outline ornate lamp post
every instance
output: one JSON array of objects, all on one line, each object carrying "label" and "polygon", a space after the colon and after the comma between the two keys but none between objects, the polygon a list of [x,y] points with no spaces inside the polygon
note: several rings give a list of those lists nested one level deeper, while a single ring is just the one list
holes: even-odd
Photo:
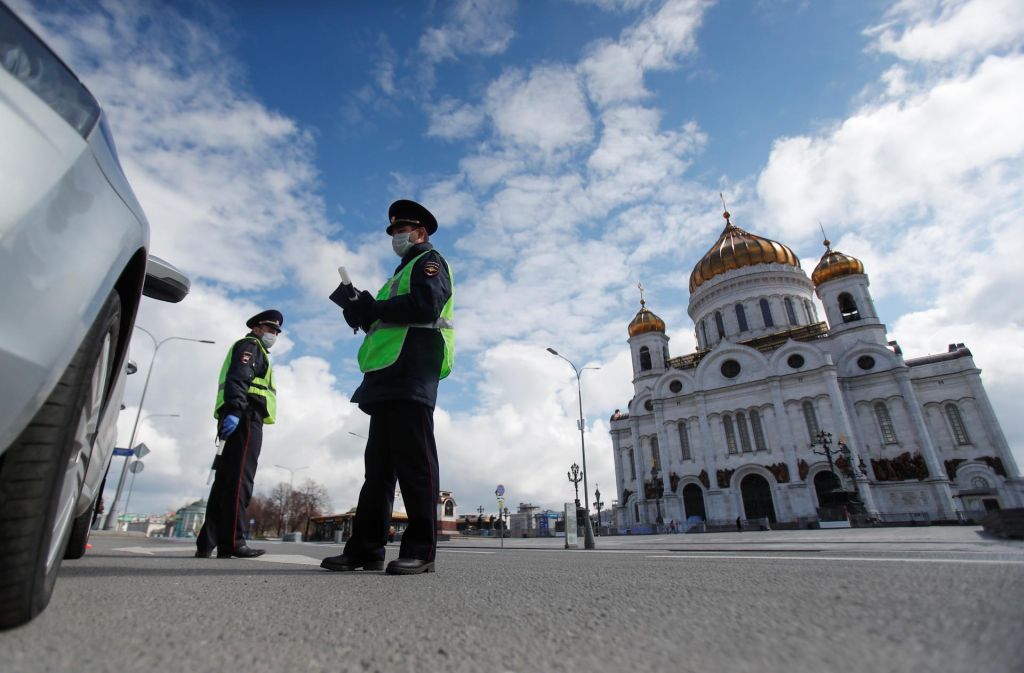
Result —
[{"label": "ornate lamp post", "polygon": [[[554,349],[549,347],[546,351],[568,362],[576,374],[578,387],[579,411],[578,427],[580,432],[583,469],[584,493],[584,507],[586,516],[585,527],[585,549],[592,550],[596,548],[589,514],[588,496],[589,492],[587,481],[587,470],[584,435],[584,421],[582,403],[582,397],[580,377],[583,371],[590,369],[599,369],[599,367],[586,367],[579,369],[569,360],[560,354]],[[577,495],[577,508],[579,505],[579,500]]]},{"label": "ornate lamp post", "polygon": [[[833,451],[831,450],[832,434],[820,429],[815,438],[817,440],[811,443],[812,453],[819,455],[825,456],[829,465],[829,469],[833,476],[830,485],[830,492],[836,490],[841,485],[841,481],[835,470],[833,459]],[[843,449],[848,455],[849,451],[844,444],[840,441],[841,453]],[[818,451],[812,447],[822,445],[822,450]]]},{"label": "ornate lamp post", "polygon": [[581,509],[581,505],[579,497],[578,485],[582,478],[579,465],[574,463],[567,475],[569,481],[574,484],[575,490],[575,504],[577,509]]},{"label": "ornate lamp post", "polygon": [[652,487],[655,497],[657,512],[656,524],[660,527],[663,523],[663,519],[660,507],[660,500],[664,492],[664,485],[660,477],[660,472],[656,463],[652,465],[651,473],[652,479]]},{"label": "ornate lamp post", "polygon": [[598,523],[598,533],[602,527],[601,512],[602,508],[605,503],[601,501],[601,495],[599,490],[599,486],[595,483],[595,497],[594,506],[597,511]]}]

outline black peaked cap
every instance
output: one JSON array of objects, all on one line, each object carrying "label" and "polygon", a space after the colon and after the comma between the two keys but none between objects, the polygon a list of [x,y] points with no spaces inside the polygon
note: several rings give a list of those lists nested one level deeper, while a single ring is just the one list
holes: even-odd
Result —
[{"label": "black peaked cap", "polygon": [[255,315],[246,322],[246,326],[251,329],[261,324],[270,324],[274,325],[280,329],[283,325],[283,316],[281,312],[275,309],[269,309]]},{"label": "black peaked cap", "polygon": [[391,204],[388,213],[389,224],[386,231],[390,236],[392,232],[392,227],[398,224],[412,224],[416,226],[421,226],[426,228],[428,235],[434,234],[438,228],[437,220],[427,208],[414,201],[402,199]]}]

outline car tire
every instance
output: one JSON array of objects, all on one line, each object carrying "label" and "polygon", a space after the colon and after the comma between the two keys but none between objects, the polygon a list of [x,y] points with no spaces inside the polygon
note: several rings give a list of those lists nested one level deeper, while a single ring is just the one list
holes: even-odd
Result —
[{"label": "car tire", "polygon": [[26,623],[44,610],[50,599],[70,532],[77,517],[75,512],[101,417],[112,384],[122,309],[119,295],[114,291],[105,302],[95,322],[53,391],[27,427],[0,458],[0,574],[0,628],[9,628]]}]

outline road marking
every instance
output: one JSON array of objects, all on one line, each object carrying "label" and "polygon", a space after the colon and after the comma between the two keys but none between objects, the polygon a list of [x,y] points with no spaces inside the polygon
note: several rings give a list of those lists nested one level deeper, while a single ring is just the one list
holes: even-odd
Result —
[{"label": "road marking", "polygon": [[171,546],[143,546],[115,548],[111,551],[118,551],[139,554],[152,555],[156,552],[178,552],[195,553],[195,548],[191,546],[181,545],[175,545]]},{"label": "road marking", "polygon": [[279,554],[265,554],[253,559],[255,561],[275,563],[294,564],[320,566],[321,559],[303,555]]},{"label": "road marking", "polygon": [[478,554],[493,554],[498,553],[495,551],[480,551],[460,550],[448,549],[444,548],[440,548],[437,550],[446,553]]},{"label": "road marking", "polygon": [[651,555],[646,557],[653,559],[717,559],[740,560],[748,559],[765,560],[846,561],[888,562],[925,563],[946,563],[981,564],[1024,565],[1024,561],[983,559],[945,559],[899,558],[840,556],[800,556],[750,555],[742,556],[676,554],[674,555]]}]

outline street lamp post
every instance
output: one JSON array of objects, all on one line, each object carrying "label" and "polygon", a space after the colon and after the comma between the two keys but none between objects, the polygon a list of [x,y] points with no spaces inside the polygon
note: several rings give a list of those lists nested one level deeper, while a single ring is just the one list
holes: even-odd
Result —
[{"label": "street lamp post", "polygon": [[596,548],[589,512],[589,489],[587,481],[587,469],[584,433],[584,421],[582,403],[582,391],[580,378],[583,371],[590,369],[601,369],[597,367],[585,367],[579,370],[573,362],[561,355],[554,349],[549,347],[546,351],[566,361],[573,369],[577,379],[578,390],[579,412],[578,426],[580,434],[583,469],[584,495],[583,503],[586,516],[585,527],[585,549],[592,550]]},{"label": "street lamp post", "polygon": [[[153,334],[139,325],[134,325],[136,329],[148,335],[154,343],[154,350],[149,365],[146,378],[140,399],[132,432],[129,441],[128,449],[134,449],[136,435],[155,360],[161,346],[168,342],[173,340],[188,341],[197,343],[214,344],[213,340],[191,338],[175,336],[168,337],[158,341]],[[124,461],[113,501],[104,524],[104,530],[112,530],[116,523],[116,517],[117,507],[122,494],[129,463],[130,456],[126,456]]]},{"label": "street lamp post", "polygon": [[[826,457],[832,477],[830,492],[836,490],[837,486],[841,485],[841,480],[836,472],[833,460],[833,453],[838,453],[831,450],[832,434],[820,429],[815,438],[817,440],[811,443],[812,453]],[[849,452],[844,443],[840,441],[840,453],[844,455]],[[819,451],[813,449],[816,445],[821,445],[823,450]]]},{"label": "street lamp post", "polygon": [[[131,497],[133,492],[134,484],[137,475],[137,471],[132,471],[132,476],[130,481],[128,491],[125,502],[124,511],[125,515],[129,515],[129,508]],[[147,414],[143,419],[161,417],[175,418],[180,417],[180,414]],[[132,447],[133,453],[134,453],[136,447]],[[132,458],[129,455],[126,460]]]},{"label": "street lamp post", "polygon": [[652,465],[651,473],[652,479],[652,487],[655,497],[657,513],[656,523],[660,531],[660,527],[663,523],[662,513],[660,507],[660,500],[664,492],[664,486],[663,482],[660,478],[660,472],[656,463]]},{"label": "street lamp post", "polygon": [[598,522],[598,533],[599,535],[602,527],[601,513],[604,502],[601,501],[601,495],[599,490],[599,486],[595,483],[595,498],[594,505],[597,512]]},{"label": "street lamp post", "polygon": [[[305,466],[297,468],[292,468],[280,465],[275,465],[275,467],[288,471],[290,476],[289,479],[289,489],[287,501],[288,505],[286,506],[290,509],[292,497],[294,489],[293,485],[294,475],[296,472],[309,468]],[[286,508],[285,515],[285,534],[287,534],[290,522],[289,513]]]},{"label": "street lamp post", "polygon": [[568,480],[574,484],[575,492],[575,504],[577,509],[581,509],[581,505],[579,495],[578,485],[582,478],[578,464],[574,463],[567,474]]}]

